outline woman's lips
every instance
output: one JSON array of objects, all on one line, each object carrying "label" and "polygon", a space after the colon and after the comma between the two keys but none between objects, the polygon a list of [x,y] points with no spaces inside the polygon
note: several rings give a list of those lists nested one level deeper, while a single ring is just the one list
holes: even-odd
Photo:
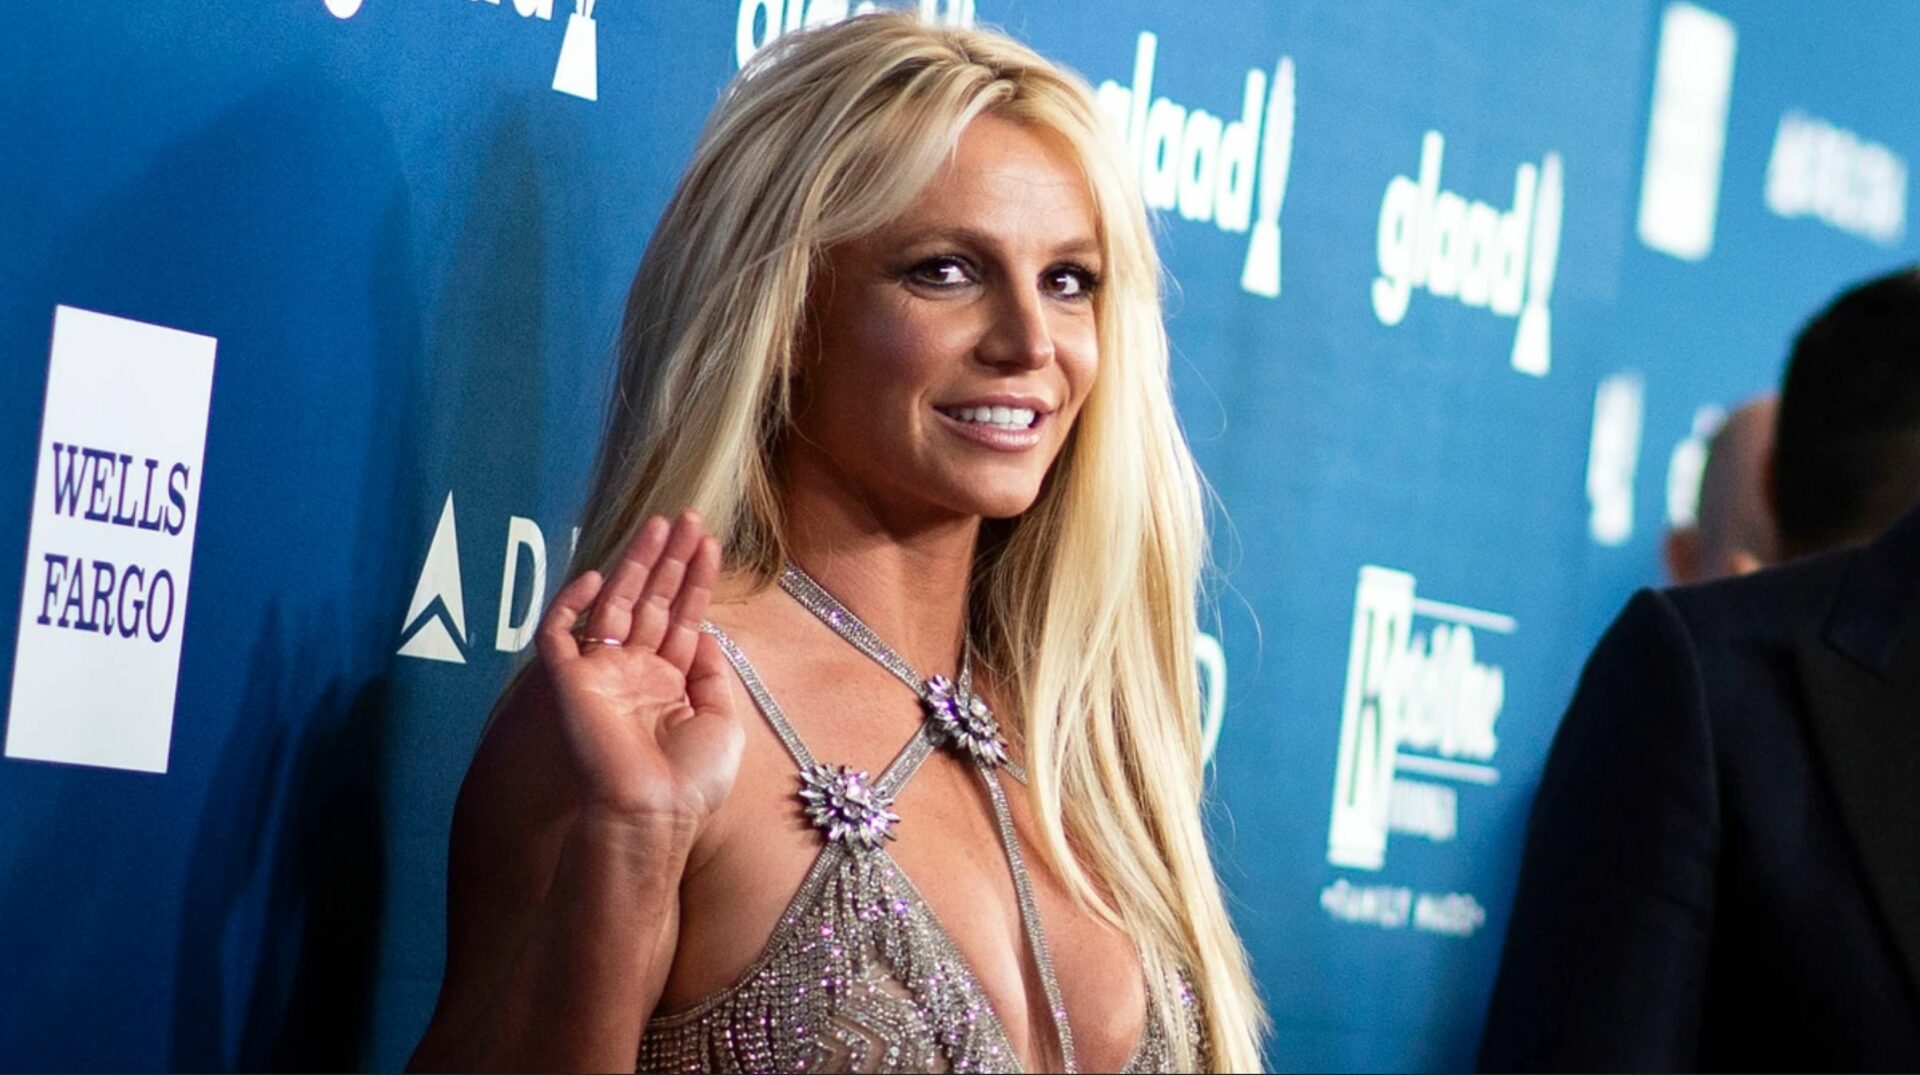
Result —
[{"label": "woman's lips", "polygon": [[1044,413],[1037,413],[1032,424],[1024,428],[1012,429],[979,422],[960,420],[936,408],[941,423],[958,436],[994,450],[1013,453],[1028,451],[1038,446],[1044,440],[1042,429],[1051,416]]}]

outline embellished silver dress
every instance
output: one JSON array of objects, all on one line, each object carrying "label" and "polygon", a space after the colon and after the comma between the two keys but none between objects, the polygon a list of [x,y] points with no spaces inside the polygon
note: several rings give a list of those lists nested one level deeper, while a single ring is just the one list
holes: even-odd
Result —
[{"label": "embellished silver dress", "polygon": [[[893,797],[943,739],[939,720],[928,720],[879,777],[817,762],[732,640],[707,625],[759,708],[802,771],[800,804],[826,837],[813,865],[756,960],[735,983],[677,1011],[658,1013],[647,1025],[636,1064],[642,1072],[1014,1072],[1021,1064],[985,992],[943,926],[883,845]],[[1047,992],[1062,1057],[1074,1068],[1071,1036],[996,767],[979,759],[1020,899],[1022,918]],[[1169,1034],[1150,1005],[1141,1037],[1123,1072],[1175,1071]],[[1168,983],[1190,1040],[1205,1050],[1198,1003],[1184,978]],[[962,673],[959,713],[965,717],[969,677]],[[926,686],[951,691],[937,676]]]}]

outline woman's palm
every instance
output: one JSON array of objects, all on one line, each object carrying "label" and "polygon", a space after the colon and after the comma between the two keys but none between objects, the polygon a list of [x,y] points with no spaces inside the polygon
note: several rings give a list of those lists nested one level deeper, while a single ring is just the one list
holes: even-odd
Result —
[{"label": "woman's palm", "polygon": [[[543,621],[539,637],[541,657],[552,683],[568,752],[587,801],[625,816],[669,819],[698,828],[726,799],[737,773],[744,738],[733,707],[726,663],[713,639],[698,629],[720,564],[717,546],[690,512],[671,526],[656,517],[643,526],[608,579],[588,571],[560,591]],[[586,626],[575,634],[584,612]]]}]

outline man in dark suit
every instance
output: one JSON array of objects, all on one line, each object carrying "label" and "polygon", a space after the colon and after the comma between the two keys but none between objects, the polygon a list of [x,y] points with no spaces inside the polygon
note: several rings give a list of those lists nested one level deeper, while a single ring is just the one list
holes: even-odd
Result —
[{"label": "man in dark suit", "polygon": [[1596,648],[1557,735],[1536,798],[1521,878],[1482,1048],[1481,1067],[1491,1070],[1920,1069],[1920,507],[1920,372],[1920,276],[1907,272],[1873,281],[1842,296],[1797,339],[1782,396],[1771,488],[1782,550],[1791,556],[1855,543],[1897,521],[1872,543],[1738,578],[1635,596]]}]

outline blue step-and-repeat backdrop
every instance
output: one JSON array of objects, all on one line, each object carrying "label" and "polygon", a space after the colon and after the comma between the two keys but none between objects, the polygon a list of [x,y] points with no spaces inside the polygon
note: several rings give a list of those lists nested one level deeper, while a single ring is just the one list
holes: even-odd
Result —
[{"label": "blue step-and-repeat backdrop", "polygon": [[[705,114],[742,61],[783,31],[849,15],[849,0],[102,0],[19,6],[0,39],[0,564],[0,682],[10,685],[0,783],[0,1068],[397,1068],[424,1025],[441,973],[445,845],[453,797],[487,710],[564,571],[604,401],[622,295]],[[1697,484],[1703,442],[1722,410],[1774,385],[1793,328],[1842,285],[1915,257],[1907,216],[1920,8],[1891,0],[1847,9],[1741,0],[1663,3],[923,0],[928,18],[1000,26],[1085,74],[1128,139],[1167,260],[1176,397],[1220,506],[1213,614],[1200,650],[1214,778],[1211,824],[1224,877],[1276,1024],[1268,1052],[1278,1068],[1454,1069],[1471,1064],[1514,886],[1520,832],[1544,753],[1586,650],[1632,588],[1658,580],[1658,538]]]}]

